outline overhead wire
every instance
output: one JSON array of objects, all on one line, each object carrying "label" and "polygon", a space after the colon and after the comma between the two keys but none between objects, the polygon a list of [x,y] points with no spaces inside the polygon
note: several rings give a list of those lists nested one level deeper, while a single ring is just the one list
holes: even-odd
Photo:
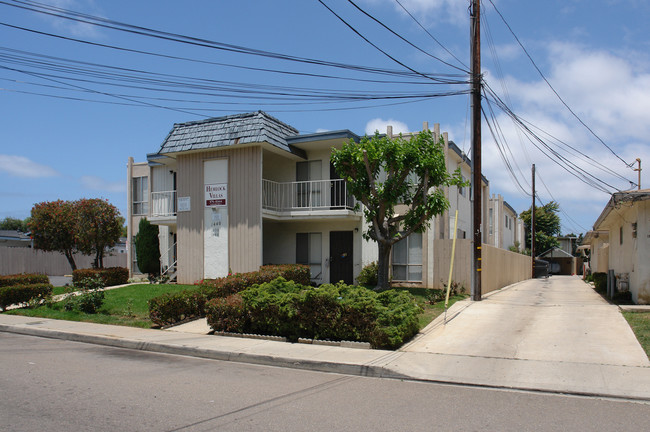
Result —
[{"label": "overhead wire", "polygon": [[463,75],[455,75],[449,74],[443,75],[427,74],[415,71],[400,71],[382,68],[348,64],[286,54],[257,49],[190,36],[143,27],[78,12],[33,1],[27,1],[14,0],[10,2],[2,0],[0,4],[19,8],[39,13],[109,29],[179,43],[242,54],[258,56],[281,60],[344,69],[370,73],[407,76],[419,76],[432,81],[438,81],[446,83],[458,83],[453,78],[466,77]]},{"label": "overhead wire", "polygon": [[455,59],[460,64],[465,68],[468,72],[470,68],[461,60],[448,49],[434,36],[423,26],[420,22],[399,0],[394,0],[410,17],[425,33],[445,51]]},{"label": "overhead wire", "polygon": [[513,30],[492,0],[488,0],[514,38],[536,70],[551,90],[564,106],[578,121],[584,127],[604,146],[615,156],[629,168],[631,168],[634,163],[629,163],[616,153],[610,146],[606,144],[604,140],[591,129],[575,112],[566,102],[552,85],[538,66]]}]

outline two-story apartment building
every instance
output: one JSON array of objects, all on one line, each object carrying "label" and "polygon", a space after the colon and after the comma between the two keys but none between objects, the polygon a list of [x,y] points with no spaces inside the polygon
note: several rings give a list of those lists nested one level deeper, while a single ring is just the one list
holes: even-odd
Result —
[{"label": "two-story apartment building", "polygon": [[[345,182],[338,178],[330,163],[331,150],[351,140],[359,141],[360,137],[348,130],[306,134],[260,111],[174,125],[158,152],[148,155],[145,163],[128,162],[129,200],[128,232],[130,246],[141,218],[145,217],[160,227],[161,259],[164,268],[176,273],[179,283],[192,283],[201,279],[225,276],[229,273],[252,271],[265,264],[304,263],[309,265],[315,284],[342,280],[352,284],[364,265],[376,260],[378,246],[361,238],[365,227],[362,212],[355,207],[355,200],[347,192]],[[459,209],[458,236],[470,238],[470,188],[450,187],[446,192],[450,202],[450,210],[436,218],[425,233],[412,235],[394,247],[392,275],[394,281],[432,286],[442,276],[432,274],[432,240],[453,237],[453,214]],[[463,176],[470,178],[470,160],[443,134],[449,172],[460,166]],[[484,216],[488,214],[489,186],[484,179]],[[131,272],[137,272],[132,246],[129,250]],[[434,136],[441,137],[438,125],[434,127]]]},{"label": "two-story apartment building", "polygon": [[488,214],[488,222],[487,231],[488,239],[487,243],[498,248],[508,249],[515,245],[519,249],[523,249],[525,241],[523,221],[520,220],[517,213],[500,194],[492,195],[489,201]]}]

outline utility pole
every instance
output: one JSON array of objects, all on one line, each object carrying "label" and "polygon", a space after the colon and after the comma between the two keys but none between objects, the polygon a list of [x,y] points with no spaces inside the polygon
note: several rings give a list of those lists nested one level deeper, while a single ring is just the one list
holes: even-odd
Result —
[{"label": "utility pole", "polygon": [[531,246],[532,268],[532,278],[535,278],[535,252],[536,254],[535,247],[535,193],[536,195],[535,186],[535,164],[532,164],[532,197],[531,220]]},{"label": "utility pole", "polygon": [[633,169],[633,170],[638,172],[638,190],[641,190],[641,160],[640,158],[636,158],[636,162],[638,163],[638,168]]},{"label": "utility pole", "polygon": [[482,188],[481,155],[481,64],[480,37],[480,0],[472,0],[470,17],[471,21],[471,80],[472,86],[471,90],[472,96],[472,154],[471,158],[473,175],[472,179],[473,189],[473,221],[472,225],[473,235],[473,265],[471,295],[473,301],[480,301],[482,297],[481,279],[482,265]]}]

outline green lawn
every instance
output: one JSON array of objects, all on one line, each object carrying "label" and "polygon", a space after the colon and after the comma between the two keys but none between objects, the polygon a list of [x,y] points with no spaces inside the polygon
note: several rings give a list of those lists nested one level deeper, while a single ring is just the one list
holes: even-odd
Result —
[{"label": "green lawn", "polygon": [[148,300],[166,293],[198,288],[198,286],[165,284],[157,285],[139,284],[105,291],[105,302],[97,314],[90,314],[74,311],[66,311],[61,302],[53,304],[51,307],[43,306],[31,309],[17,309],[6,313],[19,315],[76,321],[81,321],[105,324],[112,324],[146,328],[150,328],[152,324],[148,315]]},{"label": "green lawn", "polygon": [[[163,284],[159,285],[139,284],[105,291],[105,302],[97,314],[88,314],[76,311],[66,311],[61,302],[35,308],[16,309],[5,313],[18,315],[66,320],[130,326],[145,328],[149,328],[153,325],[148,316],[148,299],[167,293],[199,288],[194,285],[183,285]],[[424,288],[403,288],[418,299],[424,307],[424,312],[419,317],[419,327],[423,328],[444,312],[444,300],[432,305],[427,302],[427,294],[429,290]],[[53,295],[66,293],[71,291],[71,287],[56,287]],[[466,294],[450,297],[449,306],[459,300],[466,298]]]},{"label": "green lawn", "polygon": [[[419,325],[421,330],[440,315],[444,313],[444,299],[432,305],[428,303],[427,293],[430,291],[426,288],[402,288],[409,292],[423,304],[424,308],[424,312],[419,317]],[[450,307],[457,301],[462,300],[468,297],[467,295],[450,296],[448,307]]]},{"label": "green lawn", "polygon": [[634,332],[639,342],[644,349],[648,357],[650,358],[650,312],[623,312],[623,315],[627,320],[630,326]]}]

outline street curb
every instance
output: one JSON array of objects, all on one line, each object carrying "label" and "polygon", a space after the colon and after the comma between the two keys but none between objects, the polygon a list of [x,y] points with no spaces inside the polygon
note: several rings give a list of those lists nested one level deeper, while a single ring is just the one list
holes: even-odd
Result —
[{"label": "street curb", "polygon": [[455,385],[486,389],[530,392],[542,394],[568,395],[582,397],[593,397],[633,401],[646,403],[650,402],[650,397],[632,396],[622,394],[573,390],[566,388],[553,389],[494,384],[472,382],[464,379],[439,379],[413,376],[395,371],[390,365],[405,353],[400,351],[389,352],[365,364],[356,364],[304,359],[298,360],[282,356],[246,353],[202,348],[157,342],[149,342],[118,337],[85,334],[48,329],[23,327],[0,324],[0,332],[3,332],[105,346],[151,352],[249,364],[278,367],[364,377],[406,380],[416,382],[423,382],[447,385]]},{"label": "street curb", "polygon": [[57,330],[19,327],[0,324],[0,332],[4,332],[39,337],[121,348],[160,353],[195,357],[216,360],[237,362],[251,364],[280,367],[367,377],[399,379],[414,379],[409,376],[392,371],[380,365],[363,365],[303,359],[299,360],[278,356],[225,351],[154,342],[139,341],[122,338],[67,332]]}]

